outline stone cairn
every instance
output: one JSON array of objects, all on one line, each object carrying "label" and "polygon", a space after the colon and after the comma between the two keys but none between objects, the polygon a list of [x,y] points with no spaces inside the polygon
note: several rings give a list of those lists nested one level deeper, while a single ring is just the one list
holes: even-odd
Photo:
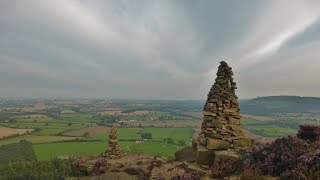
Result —
[{"label": "stone cairn", "polygon": [[105,151],[104,157],[112,159],[117,159],[122,157],[122,155],[117,138],[117,131],[113,126],[110,130],[109,136],[108,145],[106,152]]},{"label": "stone cairn", "polygon": [[236,156],[233,150],[238,148],[247,147],[250,145],[250,141],[244,137],[244,134],[240,125],[241,116],[238,102],[238,98],[235,94],[236,84],[232,78],[233,74],[232,69],[226,62],[222,61],[218,69],[217,76],[214,84],[211,88],[209,93],[203,110],[204,120],[201,126],[201,131],[197,139],[197,161],[199,164],[208,165],[212,164],[215,156],[220,153],[232,154],[232,156]]}]

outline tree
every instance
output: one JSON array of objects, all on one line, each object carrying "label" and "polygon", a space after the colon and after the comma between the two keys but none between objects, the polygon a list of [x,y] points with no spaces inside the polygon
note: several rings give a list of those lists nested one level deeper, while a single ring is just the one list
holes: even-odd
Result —
[{"label": "tree", "polygon": [[71,122],[68,122],[68,125],[69,127],[73,125],[72,124]]},{"label": "tree", "polygon": [[142,133],[141,136],[142,139],[150,139],[148,140],[152,139],[152,134],[148,132],[144,132],[146,133]]}]

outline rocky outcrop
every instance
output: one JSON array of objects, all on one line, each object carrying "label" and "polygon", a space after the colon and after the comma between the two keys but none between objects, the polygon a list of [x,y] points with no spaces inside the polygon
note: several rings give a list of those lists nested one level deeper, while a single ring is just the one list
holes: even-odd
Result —
[{"label": "rocky outcrop", "polygon": [[207,159],[203,156],[214,154],[211,151],[231,150],[244,147],[248,147],[250,145],[250,141],[245,138],[244,134],[240,125],[240,121],[242,117],[240,113],[238,98],[235,93],[236,88],[236,83],[234,82],[232,68],[228,66],[227,62],[221,61],[218,69],[217,76],[214,84],[211,88],[209,93],[205,104],[203,110],[204,119],[201,127],[201,131],[197,140],[198,142],[198,153],[199,157],[197,160],[198,163],[203,164],[199,159]]},{"label": "rocky outcrop", "polygon": [[110,131],[109,135],[108,146],[106,151],[104,155],[107,158],[112,159],[116,159],[121,158],[123,154],[122,153],[120,149],[119,144],[117,138],[117,130],[115,128],[111,128]]}]

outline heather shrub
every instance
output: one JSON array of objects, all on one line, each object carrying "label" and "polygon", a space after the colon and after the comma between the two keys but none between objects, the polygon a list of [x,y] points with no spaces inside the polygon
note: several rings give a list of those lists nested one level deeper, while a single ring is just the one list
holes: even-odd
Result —
[{"label": "heather shrub", "polygon": [[[286,138],[281,138],[270,144],[262,145],[258,145],[253,148],[249,151],[238,152],[242,155],[241,162],[242,177],[257,176],[259,175],[259,170],[262,175],[279,176],[283,179],[315,179],[320,177],[319,171],[320,163],[320,152],[319,148],[317,144],[295,137],[290,136]],[[248,172],[248,170],[254,170],[254,172]]]},{"label": "heather shrub", "polygon": [[225,155],[220,155],[222,156],[217,157],[214,163],[211,168],[211,175],[216,178],[228,176],[233,174],[239,170],[239,162],[238,158],[233,157]]},{"label": "heather shrub", "polygon": [[196,172],[191,172],[189,173],[183,173],[185,174],[175,176],[170,179],[172,180],[200,180],[200,175]]},{"label": "heather shrub", "polygon": [[139,179],[139,180],[142,179],[140,180],[148,179],[148,178],[150,175],[151,174],[144,171],[140,168],[135,168],[129,167],[131,168],[127,168],[123,171],[130,175],[137,175]]},{"label": "heather shrub", "polygon": [[99,158],[94,164],[91,169],[91,173],[98,175],[103,174],[107,169],[107,160],[104,158]]},{"label": "heather shrub", "polygon": [[301,180],[316,179],[320,179],[320,149],[319,149],[314,153],[308,153],[304,154],[296,159],[296,166],[292,169],[290,169],[284,172],[280,175],[280,179],[286,180],[285,179]]},{"label": "heather shrub", "polygon": [[319,126],[311,125],[302,125],[301,124],[300,129],[297,135],[299,138],[313,141],[318,140],[320,140],[320,128]]}]

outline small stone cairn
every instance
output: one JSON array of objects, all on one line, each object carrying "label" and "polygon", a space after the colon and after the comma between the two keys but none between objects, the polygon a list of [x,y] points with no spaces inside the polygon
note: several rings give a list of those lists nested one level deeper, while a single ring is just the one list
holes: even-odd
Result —
[{"label": "small stone cairn", "polygon": [[246,139],[240,125],[241,116],[238,102],[238,98],[235,94],[236,84],[232,78],[233,74],[232,69],[226,62],[222,61],[218,69],[217,76],[214,84],[211,88],[204,106],[203,111],[204,118],[199,135],[197,139],[197,164],[208,165],[214,163],[214,157],[220,154],[225,154],[233,156],[237,156],[234,150],[238,148],[248,147],[250,145],[250,141]]},{"label": "small stone cairn", "polygon": [[122,153],[120,149],[119,144],[117,138],[117,131],[113,126],[110,130],[109,136],[108,145],[107,149],[104,155],[104,157],[112,159],[116,159],[121,158],[123,154]]}]

